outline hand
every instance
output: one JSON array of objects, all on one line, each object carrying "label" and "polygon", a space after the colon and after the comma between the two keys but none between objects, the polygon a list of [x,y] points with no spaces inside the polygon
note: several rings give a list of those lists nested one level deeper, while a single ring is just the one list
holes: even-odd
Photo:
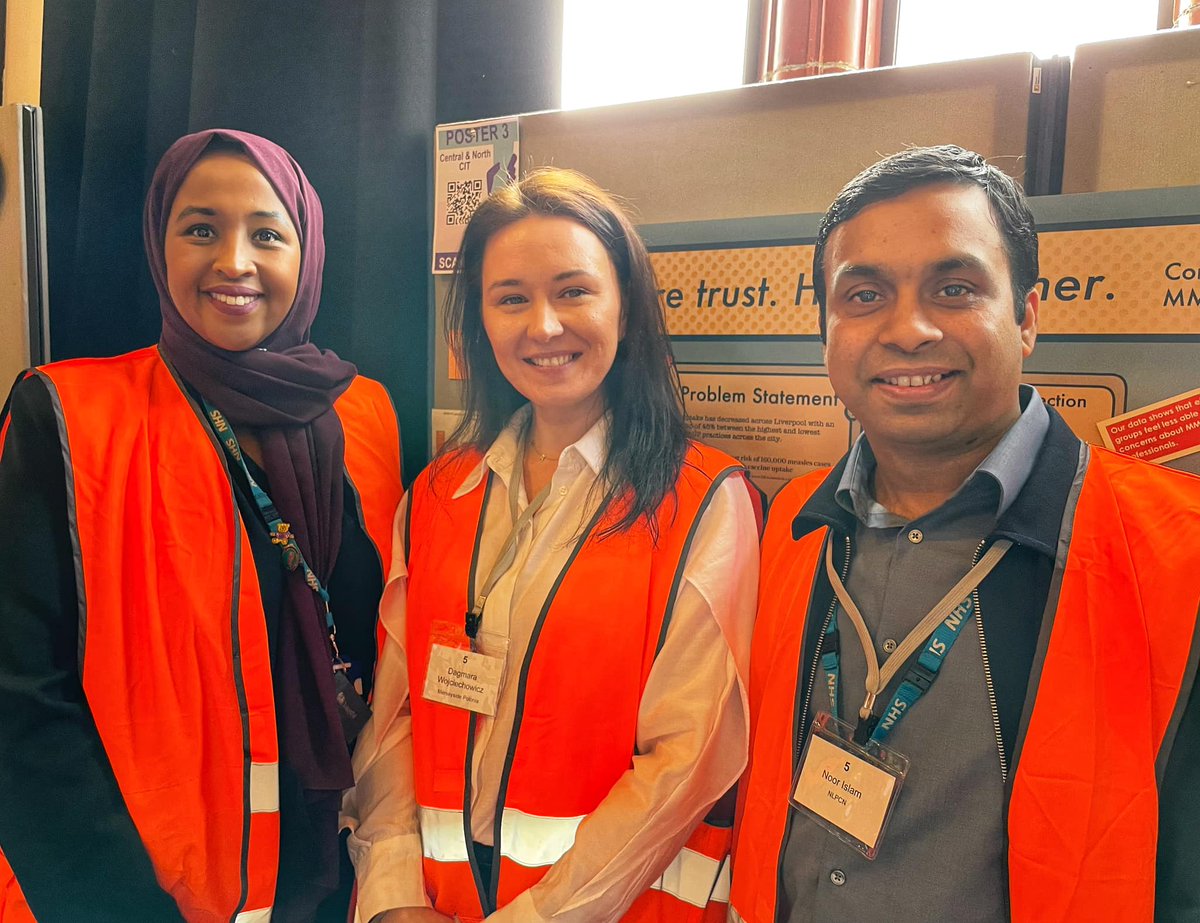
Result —
[{"label": "hand", "polygon": [[457,917],[448,917],[430,908],[405,908],[388,910],[373,917],[370,923],[457,923]]}]

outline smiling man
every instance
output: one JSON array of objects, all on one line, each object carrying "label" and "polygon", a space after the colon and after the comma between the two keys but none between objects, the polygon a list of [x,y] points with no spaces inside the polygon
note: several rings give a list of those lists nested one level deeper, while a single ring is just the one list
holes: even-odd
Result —
[{"label": "smiling man", "polygon": [[973,153],[949,146],[905,151],[868,168],[842,191],[821,222],[813,261],[828,376],[864,434],[837,467],[794,480],[775,500],[766,532],[751,676],[752,754],[743,787],[730,916],[745,923],[823,923],[827,921],[1136,921],[1196,919],[1200,911],[1196,792],[1200,782],[1200,706],[1189,708],[1200,650],[1195,630],[1200,599],[1200,479],[1086,446],[1020,377],[1038,335],[1038,245],[1032,217],[1017,184]]}]

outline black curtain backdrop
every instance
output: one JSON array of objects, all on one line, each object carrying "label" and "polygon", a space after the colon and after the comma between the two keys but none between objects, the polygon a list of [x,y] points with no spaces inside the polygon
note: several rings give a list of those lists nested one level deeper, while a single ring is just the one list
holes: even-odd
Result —
[{"label": "black curtain backdrop", "polygon": [[[437,122],[442,123],[556,109],[561,105],[562,0],[441,0],[437,5],[438,38],[436,101]],[[598,54],[597,66],[602,66],[612,52]]]},{"label": "black curtain backdrop", "polygon": [[322,304],[313,340],[355,362],[364,373],[385,382],[396,402],[402,426],[406,480],[415,475],[427,459],[429,430],[431,173],[434,123],[554,108],[559,102],[562,0],[262,0],[45,0],[42,103],[45,116],[52,357],[111,356],[157,341],[161,322],[141,243],[140,218],[144,193],[157,160],[174,139],[190,131],[221,126],[257,132],[285,146],[304,167],[325,206],[327,254]]}]

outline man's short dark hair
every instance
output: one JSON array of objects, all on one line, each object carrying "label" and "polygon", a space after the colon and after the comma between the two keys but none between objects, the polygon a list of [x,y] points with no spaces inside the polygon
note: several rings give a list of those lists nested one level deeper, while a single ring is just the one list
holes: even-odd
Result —
[{"label": "man's short dark hair", "polygon": [[984,190],[998,225],[1009,264],[1016,322],[1024,321],[1026,295],[1035,286],[1038,276],[1038,240],[1033,217],[1021,189],[1011,177],[987,163],[981,155],[954,145],[943,145],[910,149],[889,156],[863,171],[843,188],[822,218],[815,243],[813,273],[815,294],[819,307],[821,338],[826,339],[826,284],[823,260],[829,236],[838,225],[849,220],[870,205],[895,198],[919,187],[944,183],[976,186]]}]

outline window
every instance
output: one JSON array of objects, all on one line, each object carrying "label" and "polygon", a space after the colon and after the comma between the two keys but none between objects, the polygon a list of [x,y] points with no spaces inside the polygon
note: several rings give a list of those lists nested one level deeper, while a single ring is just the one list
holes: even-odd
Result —
[{"label": "window", "polygon": [[1015,52],[1031,52],[1041,57],[1071,54],[1076,45],[1156,31],[1158,0],[1004,0],[1003,4],[976,2],[965,5],[964,0],[901,0],[896,63],[903,66]]},{"label": "window", "polygon": [[742,85],[747,5],[745,0],[564,0],[562,108],[571,109],[718,90]]}]

